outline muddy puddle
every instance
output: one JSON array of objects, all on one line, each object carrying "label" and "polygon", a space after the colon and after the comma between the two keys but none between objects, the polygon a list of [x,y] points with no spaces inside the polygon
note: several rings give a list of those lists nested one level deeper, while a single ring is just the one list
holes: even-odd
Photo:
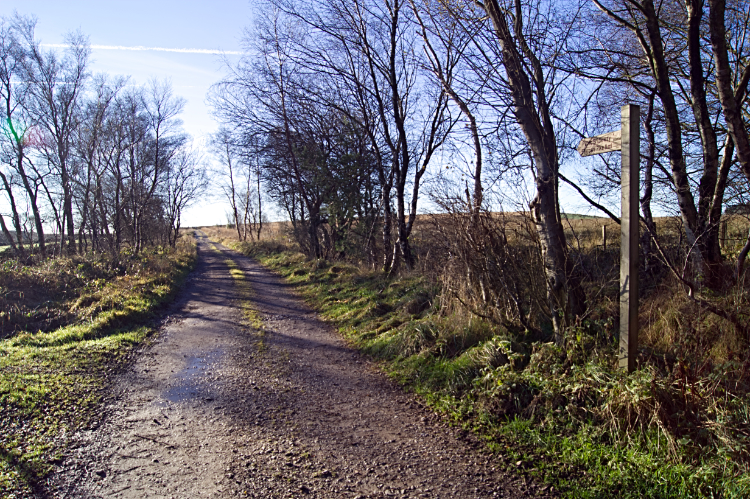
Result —
[{"label": "muddy puddle", "polygon": [[198,399],[205,400],[214,398],[211,395],[211,388],[208,383],[210,377],[217,364],[226,353],[224,349],[216,349],[207,353],[203,353],[199,355],[188,355],[186,359],[186,365],[182,370],[174,374],[174,384],[168,389],[162,392],[161,398],[172,403],[179,403],[188,402]]}]

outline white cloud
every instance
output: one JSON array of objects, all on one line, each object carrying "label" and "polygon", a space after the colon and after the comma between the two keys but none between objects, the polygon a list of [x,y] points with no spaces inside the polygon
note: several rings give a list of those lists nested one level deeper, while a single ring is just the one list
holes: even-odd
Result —
[{"label": "white cloud", "polygon": [[[100,45],[91,45],[90,48],[98,50],[110,50],[133,51],[155,51],[181,53],[196,54],[221,55],[225,54],[230,55],[242,55],[242,52],[238,51],[226,51],[209,49],[187,48],[148,47],[142,46],[122,46]],[[69,46],[65,44],[43,44],[41,46],[53,48],[66,48]]]}]

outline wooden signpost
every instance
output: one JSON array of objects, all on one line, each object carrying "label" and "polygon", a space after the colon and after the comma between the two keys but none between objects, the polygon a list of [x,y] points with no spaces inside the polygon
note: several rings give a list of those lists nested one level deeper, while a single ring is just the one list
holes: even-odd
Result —
[{"label": "wooden signpost", "polygon": [[584,157],[621,150],[621,130],[617,130],[612,132],[594,137],[583,139],[579,144],[577,150],[583,158]]},{"label": "wooden signpost", "polygon": [[621,180],[621,250],[620,273],[620,327],[618,356],[620,368],[631,372],[635,369],[638,341],[638,307],[639,285],[638,273],[639,239],[639,176],[640,142],[640,107],[636,105],[626,105],[621,108],[621,130],[582,140],[577,149],[583,157],[620,150],[622,163]]}]

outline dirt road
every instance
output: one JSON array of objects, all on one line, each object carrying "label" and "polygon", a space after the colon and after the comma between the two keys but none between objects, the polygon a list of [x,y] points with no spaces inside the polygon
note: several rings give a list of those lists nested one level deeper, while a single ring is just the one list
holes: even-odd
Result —
[{"label": "dirt road", "polygon": [[[212,243],[199,233],[199,264],[154,343],[142,351],[132,367],[118,379],[97,427],[74,435],[74,448],[47,484],[48,497],[145,498],[255,497],[260,498],[314,497],[321,498],[427,497],[431,498],[546,497],[539,486],[496,469],[495,460],[464,434],[448,427],[380,373],[303,305],[281,279],[251,260]],[[262,317],[262,331],[244,324],[228,262],[243,270],[254,294],[252,306]]]}]

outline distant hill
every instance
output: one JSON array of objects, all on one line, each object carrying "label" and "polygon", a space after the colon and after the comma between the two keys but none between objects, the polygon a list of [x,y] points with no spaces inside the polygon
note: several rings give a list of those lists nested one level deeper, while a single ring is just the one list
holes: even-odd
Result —
[{"label": "distant hill", "polygon": [[[9,242],[5,236],[5,234],[0,231],[0,246],[4,246],[9,245]],[[10,231],[9,231],[11,235],[14,239],[14,243],[16,240],[16,232],[12,230]],[[24,238],[24,242],[25,244],[28,240],[29,236],[28,232]],[[35,243],[37,241],[36,234],[35,233],[33,239]]]},{"label": "distant hill", "polygon": [[725,207],[725,215],[746,215],[750,214],[750,204],[744,203],[740,204],[737,204]]}]

